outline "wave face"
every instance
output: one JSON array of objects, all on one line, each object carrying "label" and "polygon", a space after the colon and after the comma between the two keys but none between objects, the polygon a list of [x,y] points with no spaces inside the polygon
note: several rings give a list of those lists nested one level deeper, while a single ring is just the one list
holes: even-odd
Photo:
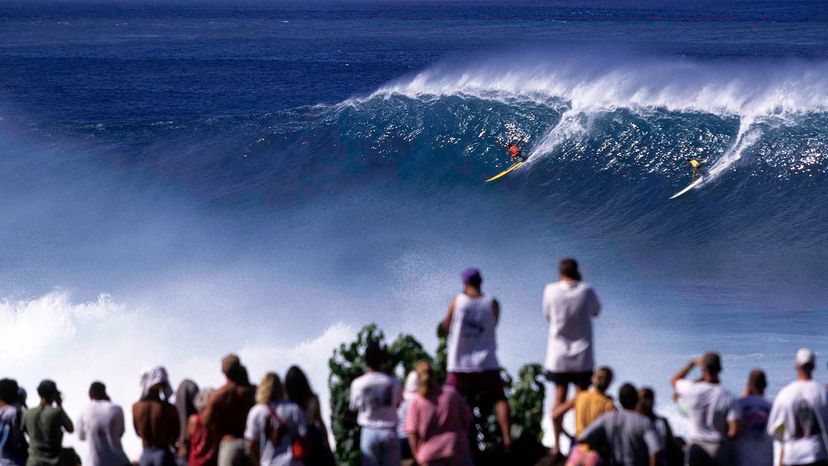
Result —
[{"label": "wave face", "polygon": [[[609,235],[635,245],[656,241],[667,246],[703,236],[708,244],[742,243],[749,250],[776,247],[799,249],[821,244],[827,237],[820,223],[828,218],[821,199],[828,177],[828,62],[706,62],[661,58],[621,57],[600,61],[574,57],[522,57],[507,71],[498,57],[463,67],[440,65],[382,86],[373,93],[328,106],[303,107],[257,117],[213,119],[187,125],[163,124],[140,131],[114,128],[109,136],[130,140],[140,136],[153,141],[152,145],[122,148],[129,162],[153,167],[188,181],[202,198],[218,204],[254,198],[282,206],[371,188],[381,197],[388,192],[410,190],[455,196],[459,188],[471,208],[495,191],[522,205],[529,205],[589,236]],[[504,144],[519,139],[530,163],[495,185],[483,185],[481,181],[507,166]],[[688,158],[707,158],[708,182],[678,201],[666,199],[689,182]]]}]

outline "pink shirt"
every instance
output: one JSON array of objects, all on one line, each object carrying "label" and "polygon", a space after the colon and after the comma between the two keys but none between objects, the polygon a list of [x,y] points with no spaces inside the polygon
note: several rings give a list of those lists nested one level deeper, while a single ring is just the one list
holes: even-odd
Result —
[{"label": "pink shirt", "polygon": [[470,457],[470,451],[468,441],[468,431],[471,421],[471,412],[457,391],[449,385],[437,389],[428,399],[420,395],[412,400],[405,421],[405,429],[408,434],[417,434],[420,439],[420,445],[415,457],[418,463],[426,463],[440,459],[453,458],[463,460]]}]

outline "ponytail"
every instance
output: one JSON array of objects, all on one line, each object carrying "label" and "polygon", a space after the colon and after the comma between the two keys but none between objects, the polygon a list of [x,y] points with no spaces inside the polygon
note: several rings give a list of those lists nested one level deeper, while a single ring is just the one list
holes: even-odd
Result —
[{"label": "ponytail", "polygon": [[438,387],[434,375],[434,371],[431,363],[425,360],[420,360],[415,365],[415,372],[416,372],[419,384],[418,390],[419,394],[425,397],[435,389]]}]

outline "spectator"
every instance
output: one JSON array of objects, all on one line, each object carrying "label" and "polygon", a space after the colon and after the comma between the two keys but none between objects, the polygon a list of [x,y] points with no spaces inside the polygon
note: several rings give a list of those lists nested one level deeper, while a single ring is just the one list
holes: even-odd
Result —
[{"label": "spectator", "polygon": [[406,431],[406,425],[407,417],[412,400],[418,396],[419,384],[418,377],[416,371],[412,369],[406,377],[402,395],[402,401],[397,411],[399,421],[397,430],[398,436],[400,440],[401,456],[404,464],[406,460],[414,461],[413,453],[411,450],[407,432]]},{"label": "spectator", "polygon": [[175,447],[180,431],[177,409],[168,401],[172,394],[172,390],[165,367],[158,366],[148,371],[142,375],[142,396],[139,402],[135,403],[132,408],[133,416],[133,422],[136,433],[142,440],[143,451],[139,460],[139,466],[176,466]]},{"label": "spectator", "polygon": [[78,422],[78,434],[81,441],[89,441],[89,447],[86,462],[86,466],[127,466],[130,462],[125,453],[121,444],[121,439],[125,432],[124,414],[121,407],[112,403],[106,392],[106,386],[100,382],[92,382],[88,393],[91,403],[81,415]]},{"label": "spectator", "polygon": [[213,433],[208,430],[204,424],[202,414],[207,405],[208,401],[214,390],[210,388],[200,390],[193,403],[196,412],[190,416],[187,423],[186,436],[189,447],[188,462],[188,466],[217,466],[218,460],[218,447],[219,443]]},{"label": "spectator", "polygon": [[335,466],[335,461],[328,440],[328,435],[321,411],[321,406],[318,396],[314,393],[304,372],[298,366],[291,366],[285,376],[285,390],[287,399],[295,403],[302,409],[307,426],[306,442],[308,446],[307,451],[303,461],[306,466]]},{"label": "spectator", "polygon": [[362,466],[399,466],[401,459],[400,445],[396,433],[398,420],[396,410],[401,402],[401,393],[399,381],[394,377],[381,372],[385,361],[385,351],[378,343],[372,342],[367,345],[364,358],[367,369],[365,374],[355,379],[350,385],[350,408],[358,412],[357,422],[361,429],[360,441],[361,461]]},{"label": "spectator", "polygon": [[826,420],[828,420],[828,394],[825,387],[813,380],[812,376],[816,362],[815,354],[811,350],[803,348],[796,353],[796,365],[797,379],[789,384],[780,391],[773,403],[768,422],[767,432],[782,442],[782,455],[780,463],[786,466],[811,465],[822,466],[828,465],[828,454],[825,449],[828,444],[828,432],[826,432]]},{"label": "spectator", "polygon": [[684,462],[682,447],[678,445],[669,422],[665,417],[659,416],[654,412],[655,402],[655,394],[652,388],[644,387],[639,390],[639,403],[637,411],[644,416],[650,419],[658,436],[661,447],[661,453],[658,464],[662,466],[681,466]]},{"label": "spectator", "polygon": [[[605,393],[611,384],[613,377],[613,371],[607,367],[600,367],[592,377],[593,389],[579,392],[572,398],[553,411],[553,420],[561,426],[563,418],[567,412],[574,408],[575,412],[575,433],[574,437],[562,429],[563,433],[571,439],[579,438],[588,426],[601,415],[607,412],[617,410],[612,398]],[[590,450],[584,445],[579,448],[570,449],[570,464],[589,464],[597,460],[598,453]]]},{"label": "spectator", "polygon": [[591,319],[599,314],[601,306],[596,294],[590,285],[584,283],[577,263],[574,259],[566,258],[561,261],[558,269],[560,281],[546,285],[543,295],[543,312],[550,325],[545,366],[547,380],[555,384],[555,398],[552,409],[553,425],[553,452],[560,453],[560,435],[562,431],[562,417],[556,420],[554,414],[567,400],[569,384],[575,385],[576,394],[589,388],[594,365],[592,325]]},{"label": "spectator", "polygon": [[74,430],[74,425],[69,417],[62,408],[62,395],[53,381],[49,380],[44,380],[38,385],[37,392],[41,400],[39,405],[26,411],[22,420],[23,429],[29,438],[29,453],[26,466],[54,466],[60,463],[63,452],[62,443],[64,431],[71,434]]},{"label": "spectator", "polygon": [[611,411],[602,415],[591,424],[580,438],[581,442],[587,444],[593,449],[600,449],[603,445],[608,450],[607,459],[608,466],[655,466],[661,446],[652,423],[649,419],[635,411],[638,404],[638,392],[633,385],[626,383],[619,388],[619,401],[622,407],[622,411]]},{"label": "spectator", "polygon": [[500,318],[500,306],[497,300],[482,293],[482,277],[479,269],[469,268],[462,273],[463,292],[455,296],[441,325],[443,330],[448,332],[447,384],[454,386],[467,400],[481,396],[484,403],[495,404],[496,418],[502,435],[504,447],[508,451],[511,445],[510,408],[506,398],[498,360],[495,330]]},{"label": "spectator", "polygon": [[27,447],[22,428],[22,419],[23,411],[19,404],[19,397],[20,389],[16,381],[11,379],[1,379],[0,384],[0,466],[23,466],[26,461],[26,451]]},{"label": "spectator", "polygon": [[[689,416],[687,462],[688,466],[705,465],[717,465],[721,466],[729,464],[728,431],[734,428],[731,424],[735,423],[734,397],[720,385],[719,375],[722,369],[720,356],[716,353],[709,352],[686,365],[675,374],[672,381],[677,399],[687,410]],[[702,374],[701,379],[695,382],[684,379],[695,367],[700,367]]]},{"label": "spectator", "polygon": [[255,388],[250,384],[247,373],[238,356],[234,354],[229,354],[222,359],[222,371],[226,378],[226,383],[213,393],[203,414],[204,423],[219,441],[218,460],[218,466],[241,466],[247,464],[246,447],[244,434],[247,417],[250,410],[255,404]]},{"label": "spectator", "polygon": [[175,404],[179,417],[179,423],[182,427],[178,443],[178,457],[181,463],[186,465],[189,454],[189,444],[187,436],[187,430],[183,427],[188,425],[189,418],[197,412],[194,403],[195,398],[199,392],[199,386],[192,380],[186,379],[179,384],[175,394]]},{"label": "spectator", "polygon": [[410,401],[410,407],[405,424],[405,428],[409,435],[410,447],[418,464],[422,466],[438,465],[443,466],[471,466],[471,456],[468,440],[468,433],[471,423],[471,412],[457,391],[450,385],[442,387],[437,384],[431,364],[425,361],[419,361],[415,367],[419,387],[418,391],[419,395]]},{"label": "spectator", "polygon": [[307,446],[303,443],[306,432],[305,419],[301,408],[295,403],[284,399],[283,386],[277,374],[273,373],[266,373],[256,392],[256,404],[250,411],[246,421],[245,438],[248,442],[252,458],[255,466],[303,466],[302,459]]},{"label": "spectator", "polygon": [[733,452],[734,466],[773,466],[773,440],[767,433],[767,426],[771,408],[771,402],[764,397],[765,390],[767,386],[766,375],[762,370],[755,369],[750,373],[745,393],[735,402],[735,422],[730,436],[734,438]]}]

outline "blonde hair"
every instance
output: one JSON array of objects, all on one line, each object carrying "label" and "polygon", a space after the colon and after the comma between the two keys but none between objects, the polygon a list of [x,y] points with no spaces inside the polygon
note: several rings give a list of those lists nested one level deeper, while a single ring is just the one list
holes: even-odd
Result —
[{"label": "blonde hair", "polygon": [[425,360],[420,360],[415,365],[414,369],[416,373],[419,384],[418,389],[419,395],[426,396],[437,387],[437,383],[434,377],[434,371],[431,363]]},{"label": "blonde hair", "polygon": [[263,377],[261,382],[256,391],[256,402],[260,404],[267,404],[275,400],[279,400],[283,398],[283,387],[280,378],[276,373],[268,372]]}]

